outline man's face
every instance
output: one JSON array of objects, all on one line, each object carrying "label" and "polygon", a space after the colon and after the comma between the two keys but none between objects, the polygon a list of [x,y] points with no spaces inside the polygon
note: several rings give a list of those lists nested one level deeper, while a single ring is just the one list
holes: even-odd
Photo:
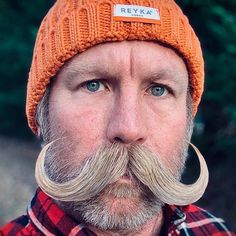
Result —
[{"label": "man's face", "polygon": [[[67,151],[62,151],[58,157],[58,166],[61,160],[66,160],[71,165],[71,169],[81,166],[87,158],[91,156],[101,147],[114,143],[128,147],[139,144],[147,148],[160,157],[160,161],[176,175],[183,164],[182,148],[186,137],[188,119],[187,114],[188,75],[186,67],[182,59],[172,50],[152,42],[123,41],[123,42],[108,43],[96,46],[76,56],[67,63],[60,72],[52,85],[49,102],[49,120],[51,136],[55,138],[65,137],[67,147],[60,147]],[[135,197],[123,198],[99,196],[107,201],[102,201],[111,211],[126,214],[126,206],[132,205],[134,213],[142,199],[136,194]],[[126,174],[117,181],[117,185],[132,185],[132,181]],[[65,171],[60,176],[71,175]]]}]

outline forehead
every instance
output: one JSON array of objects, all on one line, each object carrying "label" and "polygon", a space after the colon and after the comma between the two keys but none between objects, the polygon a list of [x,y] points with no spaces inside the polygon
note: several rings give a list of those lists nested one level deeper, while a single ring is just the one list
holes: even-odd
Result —
[{"label": "forehead", "polygon": [[128,73],[132,75],[138,74],[142,76],[146,75],[154,71],[159,71],[167,72],[170,74],[183,76],[183,74],[187,76],[187,69],[183,60],[173,49],[166,47],[154,42],[142,41],[123,41],[121,42],[111,42],[97,45],[75,56],[66,63],[59,72],[59,75],[65,75],[67,78],[70,74],[77,73],[81,73],[101,71],[105,73],[113,74]]}]

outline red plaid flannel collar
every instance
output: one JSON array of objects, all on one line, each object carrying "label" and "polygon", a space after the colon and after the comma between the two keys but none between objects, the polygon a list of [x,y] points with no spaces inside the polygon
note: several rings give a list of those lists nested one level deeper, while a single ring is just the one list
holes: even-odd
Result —
[{"label": "red plaid flannel collar", "polygon": [[[208,212],[193,205],[182,207],[170,206],[166,205],[164,208],[164,214],[165,222],[163,230],[163,234],[168,236],[187,235],[226,235],[230,236],[235,234],[229,231],[225,225],[222,219],[216,218]],[[95,236],[95,234],[88,229],[82,224],[75,221],[59,208],[53,201],[53,200],[44,193],[39,189],[38,189],[35,196],[32,201],[28,208],[28,215],[30,219],[42,234],[49,236],[59,235],[78,236]]]},{"label": "red plaid flannel collar", "polygon": [[95,235],[90,231],[83,226],[83,224],[79,224],[70,217],[55,204],[51,198],[47,196],[44,192],[38,189],[28,208],[28,215],[30,219],[38,229],[42,233],[47,236],[64,235],[72,236]]}]

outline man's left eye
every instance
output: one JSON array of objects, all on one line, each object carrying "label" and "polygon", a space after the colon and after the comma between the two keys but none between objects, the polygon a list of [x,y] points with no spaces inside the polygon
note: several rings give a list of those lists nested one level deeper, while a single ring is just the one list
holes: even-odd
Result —
[{"label": "man's left eye", "polygon": [[84,87],[91,92],[96,92],[102,90],[106,89],[105,88],[104,84],[101,82],[97,80],[91,80],[93,81],[89,81],[85,82]]},{"label": "man's left eye", "polygon": [[155,96],[159,97],[167,94],[168,92],[166,88],[164,87],[166,86],[157,85],[155,85],[151,87],[150,90],[151,94],[154,96]]}]

